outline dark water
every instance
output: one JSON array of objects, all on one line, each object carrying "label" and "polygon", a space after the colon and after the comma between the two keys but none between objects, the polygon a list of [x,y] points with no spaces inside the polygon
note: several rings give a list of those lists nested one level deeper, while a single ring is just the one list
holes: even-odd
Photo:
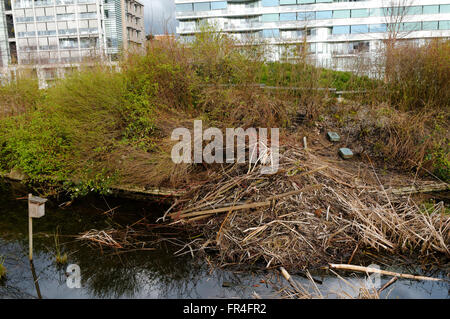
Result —
[{"label": "dark water", "polygon": [[[123,253],[108,249],[101,249],[76,240],[74,236],[91,229],[101,230],[133,223],[145,217],[151,223],[164,212],[164,206],[155,203],[149,204],[99,197],[80,200],[63,210],[53,203],[49,203],[46,208],[46,214],[43,218],[34,220],[34,265],[40,294],[39,295],[28,259],[28,236],[27,201],[15,199],[27,195],[26,190],[16,188],[0,182],[0,258],[4,257],[8,276],[0,282],[0,298],[36,298],[40,295],[44,298],[252,298],[254,291],[262,297],[275,298],[279,296],[276,292],[276,288],[263,282],[269,277],[274,278],[273,274],[260,271],[252,273],[218,269],[212,270],[201,258],[192,258],[190,254],[175,257],[174,253],[181,248],[166,240],[153,251],[135,251]],[[449,282],[433,282],[400,280],[380,296],[384,298],[449,298]],[[331,275],[321,277],[323,284],[317,286],[324,297],[335,298],[344,294],[348,297],[356,297],[363,278],[346,277],[347,283]],[[68,288],[67,283],[66,268],[69,263],[79,265],[81,272],[81,288]],[[60,234],[60,250],[68,255],[68,264],[64,266],[59,266],[55,263],[56,247],[53,235],[58,227]],[[165,230],[154,234],[156,238],[174,238],[181,235]],[[434,277],[447,278],[447,271],[443,269],[432,273]],[[112,218],[101,213],[118,206]],[[312,289],[310,283],[302,277],[294,276],[297,280]],[[382,277],[382,285],[391,278]]]}]

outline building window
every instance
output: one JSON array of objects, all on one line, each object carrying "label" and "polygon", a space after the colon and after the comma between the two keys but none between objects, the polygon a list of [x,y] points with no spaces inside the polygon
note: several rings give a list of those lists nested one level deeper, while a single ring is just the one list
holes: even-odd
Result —
[{"label": "building window", "polygon": [[217,2],[211,2],[211,9],[214,10],[218,10],[227,9],[227,2],[225,1],[221,1]]},{"label": "building window", "polygon": [[97,38],[80,38],[80,48],[93,48],[97,47]]},{"label": "building window", "polygon": [[438,21],[429,21],[427,22],[423,22],[422,25],[422,29],[425,30],[438,30]]},{"label": "building window", "polygon": [[279,14],[263,14],[262,17],[262,22],[274,22],[279,21]]},{"label": "building window", "polygon": [[315,18],[315,12],[313,11],[309,11],[311,12],[298,12],[297,15],[297,20],[303,21],[310,20],[314,20]]},{"label": "building window", "polygon": [[76,38],[68,38],[66,39],[59,39],[60,48],[64,49],[68,49],[77,48],[78,46],[78,42]]},{"label": "building window", "polygon": [[53,0],[36,0],[38,1],[34,1],[34,5],[35,7],[38,6],[49,6],[54,5],[54,4]]},{"label": "building window", "polygon": [[374,33],[382,32],[386,32],[387,30],[387,25],[385,24],[371,24],[373,25],[369,25],[369,32]]},{"label": "building window", "polygon": [[297,1],[295,0],[280,0],[280,5],[290,5],[297,4]]},{"label": "building window", "polygon": [[446,4],[448,5],[440,5],[440,13],[450,13],[450,4]]},{"label": "building window", "polygon": [[339,35],[340,34],[349,34],[350,32],[350,26],[333,26],[332,33],[333,34]]},{"label": "building window", "polygon": [[262,32],[263,39],[264,38],[278,38],[280,36],[279,29],[264,29]]},{"label": "building window", "polygon": [[421,29],[421,23],[419,22],[406,22],[401,24],[399,30],[402,31],[417,31]]},{"label": "building window", "polygon": [[439,21],[439,30],[450,30],[450,20],[446,20],[448,21]]},{"label": "building window", "polygon": [[57,14],[57,19],[58,21],[71,20],[75,20],[75,14]]},{"label": "building window", "polygon": [[187,3],[189,4],[177,4],[176,7],[176,11],[179,12],[191,12],[193,11],[193,7],[192,3]]},{"label": "building window", "polygon": [[350,18],[350,10],[336,10],[334,11],[333,12],[333,18],[337,19],[338,18]]},{"label": "building window", "polygon": [[279,5],[279,0],[262,0],[262,7],[274,7]]},{"label": "building window", "polygon": [[386,15],[384,13],[384,12],[383,8],[371,8],[369,12],[370,16],[373,17],[377,17]]},{"label": "building window", "polygon": [[369,10],[367,9],[353,9],[355,10],[351,10],[351,17],[354,18],[364,18],[369,16]]},{"label": "building window", "polygon": [[204,2],[202,3],[194,3],[194,11],[198,12],[199,11],[207,11],[211,10],[211,7],[209,2]]},{"label": "building window", "polygon": [[370,46],[369,42],[365,41],[363,42],[352,42],[350,45],[349,49],[351,53],[357,53],[364,52],[368,52],[370,48]]},{"label": "building window", "polygon": [[280,21],[293,21],[297,20],[297,15],[294,11],[293,13],[281,13],[280,16]]},{"label": "building window", "polygon": [[96,12],[87,12],[83,13],[79,13],[79,18],[82,19],[93,19],[97,18],[97,16]]},{"label": "building window", "polygon": [[317,11],[316,14],[316,18],[317,20],[326,19],[331,19],[332,17],[332,11]]},{"label": "building window", "polygon": [[421,15],[422,13],[422,6],[411,6],[406,9],[406,14],[409,15]]},{"label": "building window", "polygon": [[369,32],[369,28],[368,25],[352,25],[351,28],[351,33],[354,34],[368,33]]},{"label": "building window", "polygon": [[423,6],[423,14],[435,14],[439,13],[439,5],[431,5],[427,6]]}]

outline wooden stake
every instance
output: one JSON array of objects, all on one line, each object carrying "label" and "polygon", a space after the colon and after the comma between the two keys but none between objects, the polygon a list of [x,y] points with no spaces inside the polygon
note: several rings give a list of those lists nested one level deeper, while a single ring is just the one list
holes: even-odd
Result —
[{"label": "wooden stake", "polygon": [[30,216],[28,217],[29,223],[29,260],[32,261],[33,259],[33,238],[32,221],[32,217]]}]

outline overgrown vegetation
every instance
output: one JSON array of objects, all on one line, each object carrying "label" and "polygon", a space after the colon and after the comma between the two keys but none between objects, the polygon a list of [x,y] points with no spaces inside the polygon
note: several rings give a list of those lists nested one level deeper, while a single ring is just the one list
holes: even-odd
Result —
[{"label": "overgrown vegetation", "polygon": [[35,78],[30,74],[20,74],[18,79],[0,85],[0,119],[8,116],[12,116],[35,110],[37,106],[43,99],[43,93],[39,90],[38,83]]},{"label": "overgrown vegetation", "polygon": [[[292,63],[270,62],[265,60],[264,46],[251,45],[241,46],[223,34],[206,30],[189,46],[172,41],[152,41],[144,55],[130,54],[120,62],[120,71],[99,63],[71,73],[48,89],[38,90],[37,80],[31,76],[18,76],[17,80],[0,86],[0,171],[6,173],[15,170],[25,174],[30,182],[43,188],[49,195],[65,190],[73,196],[84,195],[91,191],[106,193],[111,186],[131,184],[143,187],[157,186],[180,187],[204,179],[206,175],[201,167],[192,165],[174,165],[170,159],[171,144],[170,135],[173,129],[180,126],[192,127],[192,119],[199,118],[216,127],[285,127],[284,134],[291,134],[293,122],[300,116],[306,119],[306,125],[332,118],[331,125],[343,125],[353,121],[359,128],[353,132],[362,141],[367,141],[371,152],[383,160],[399,164],[403,169],[424,168],[445,181],[449,180],[448,102],[449,98],[449,42],[437,42],[421,48],[408,47],[410,54],[400,54],[403,49],[389,52],[387,70],[384,79],[375,79],[346,72],[331,71],[313,67],[301,58]],[[339,104],[327,91],[317,89],[333,87],[339,90],[388,90],[389,94],[354,95],[356,108]],[[301,89],[274,90],[260,87],[260,83],[272,86],[281,86]]]},{"label": "overgrown vegetation", "polygon": [[388,46],[385,56],[385,78],[386,86],[391,104],[400,110],[406,111],[427,110],[437,110],[448,113],[450,105],[450,41],[434,40],[422,46],[419,46],[406,42],[393,47]]}]

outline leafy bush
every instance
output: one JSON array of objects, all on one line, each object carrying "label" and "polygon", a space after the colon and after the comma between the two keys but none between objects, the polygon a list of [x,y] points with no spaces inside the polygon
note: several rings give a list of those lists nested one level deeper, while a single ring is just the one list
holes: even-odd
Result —
[{"label": "leafy bush", "polygon": [[16,168],[29,176],[31,180],[38,182],[51,181],[59,181],[63,180],[69,176],[70,168],[70,152],[73,146],[69,138],[69,133],[66,127],[50,114],[40,111],[35,111],[33,113],[3,120],[0,127],[0,166],[5,170]]}]

